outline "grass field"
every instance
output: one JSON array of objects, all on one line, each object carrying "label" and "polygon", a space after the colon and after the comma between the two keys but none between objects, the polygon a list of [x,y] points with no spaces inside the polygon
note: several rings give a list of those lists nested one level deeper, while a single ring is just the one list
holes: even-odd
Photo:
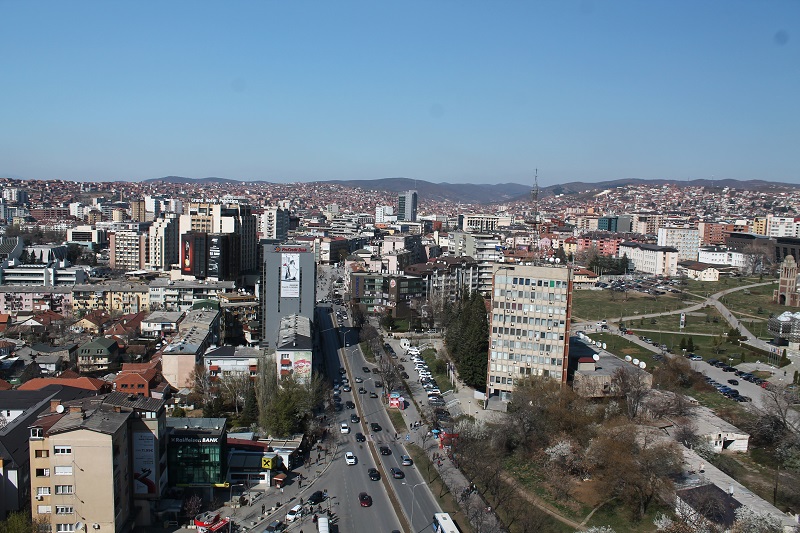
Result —
[{"label": "grass field", "polygon": [[628,292],[627,301],[622,293],[605,290],[601,291],[591,290],[573,291],[572,310],[572,316],[577,319],[591,320],[612,319],[621,317],[671,311],[686,307],[696,302],[692,298],[687,303],[681,299],[685,296],[672,294],[655,297],[636,292]]},{"label": "grass field", "polygon": [[645,362],[650,369],[659,364],[657,360],[653,358],[653,352],[642,347],[637,344],[619,336],[606,333],[590,334],[590,338],[597,341],[607,343],[607,350],[621,358],[623,358],[627,355]]},{"label": "grass field", "polygon": [[[725,306],[735,314],[755,318],[767,319],[770,313],[779,314],[787,310],[787,307],[772,303],[772,298],[773,292],[777,287],[776,283],[771,285],[756,287],[734,292],[724,296],[720,300]],[[759,314],[759,307],[761,311]]]}]

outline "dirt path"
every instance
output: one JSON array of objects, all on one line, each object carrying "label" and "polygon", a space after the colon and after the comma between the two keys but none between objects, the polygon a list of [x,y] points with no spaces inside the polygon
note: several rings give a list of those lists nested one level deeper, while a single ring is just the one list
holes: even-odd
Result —
[{"label": "dirt path", "polygon": [[548,503],[526,490],[511,476],[507,474],[503,474],[503,480],[515,487],[519,495],[526,499],[530,503],[547,514],[559,521],[569,526],[582,531],[586,529],[584,525],[568,518],[562,515],[556,510],[551,507]]}]

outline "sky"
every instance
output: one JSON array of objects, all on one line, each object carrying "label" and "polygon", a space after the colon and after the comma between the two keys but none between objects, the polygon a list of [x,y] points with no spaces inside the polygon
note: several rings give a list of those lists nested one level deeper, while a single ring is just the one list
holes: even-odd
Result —
[{"label": "sky", "polygon": [[735,178],[800,183],[800,0],[676,0],[598,1],[542,0],[266,1],[44,1],[0,0],[0,176],[29,179],[138,180],[171,175],[285,182],[402,177],[448,183],[532,183],[537,168],[541,186],[567,182],[634,178],[655,179]]}]

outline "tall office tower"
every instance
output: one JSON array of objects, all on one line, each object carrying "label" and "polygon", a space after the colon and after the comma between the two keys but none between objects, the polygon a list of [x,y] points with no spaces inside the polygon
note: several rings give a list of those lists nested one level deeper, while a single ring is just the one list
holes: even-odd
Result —
[{"label": "tall office tower", "polygon": [[172,264],[178,263],[178,254],[180,241],[178,216],[173,213],[162,213],[161,218],[156,219],[149,230],[149,259],[148,264],[152,269],[165,271],[169,271]]},{"label": "tall office tower", "polygon": [[491,300],[490,339],[487,370],[487,394],[508,402],[512,398],[515,382],[529,376],[543,376],[565,383],[567,378],[569,324],[571,313],[572,279],[571,270],[565,266],[515,266],[495,265]]},{"label": "tall office tower", "polygon": [[111,269],[131,271],[138,270],[145,268],[147,262],[149,241],[147,232],[142,232],[131,230],[120,230],[109,233],[109,265]]},{"label": "tall office tower", "polygon": [[417,191],[413,190],[411,190],[401,193],[398,197],[398,206],[397,221],[404,221],[415,222],[417,219],[417,202],[418,200]]},{"label": "tall office tower", "polygon": [[251,205],[244,203],[214,204],[210,203],[191,203],[187,212],[180,216],[180,232],[182,236],[190,231],[209,233],[231,233],[239,236],[239,267],[242,273],[257,272],[258,264],[257,250],[259,245],[257,238],[257,218],[252,212]]},{"label": "tall office tower", "polygon": [[179,256],[181,271],[184,275],[188,275],[203,278],[207,277],[208,273],[208,237],[206,232],[191,231],[182,235]]},{"label": "tall office tower", "polygon": [[314,321],[315,296],[316,292],[316,265],[313,245],[294,243],[286,243],[277,245],[264,242],[263,247],[263,257],[261,278],[262,332],[262,342],[274,348],[282,318],[292,315],[298,315]]},{"label": "tall office tower", "polygon": [[287,239],[289,228],[289,211],[278,207],[266,207],[259,217],[259,231],[262,238],[282,241]]},{"label": "tall office tower", "polygon": [[145,200],[135,200],[130,202],[131,212],[131,220],[139,222],[143,222],[147,221],[146,210],[146,204]]}]

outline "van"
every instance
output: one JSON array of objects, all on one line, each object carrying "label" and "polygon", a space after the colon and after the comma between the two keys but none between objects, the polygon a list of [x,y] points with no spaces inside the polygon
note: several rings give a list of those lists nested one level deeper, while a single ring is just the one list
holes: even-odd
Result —
[{"label": "van", "polygon": [[319,516],[317,520],[317,529],[318,533],[329,533],[329,519],[323,516]]}]

